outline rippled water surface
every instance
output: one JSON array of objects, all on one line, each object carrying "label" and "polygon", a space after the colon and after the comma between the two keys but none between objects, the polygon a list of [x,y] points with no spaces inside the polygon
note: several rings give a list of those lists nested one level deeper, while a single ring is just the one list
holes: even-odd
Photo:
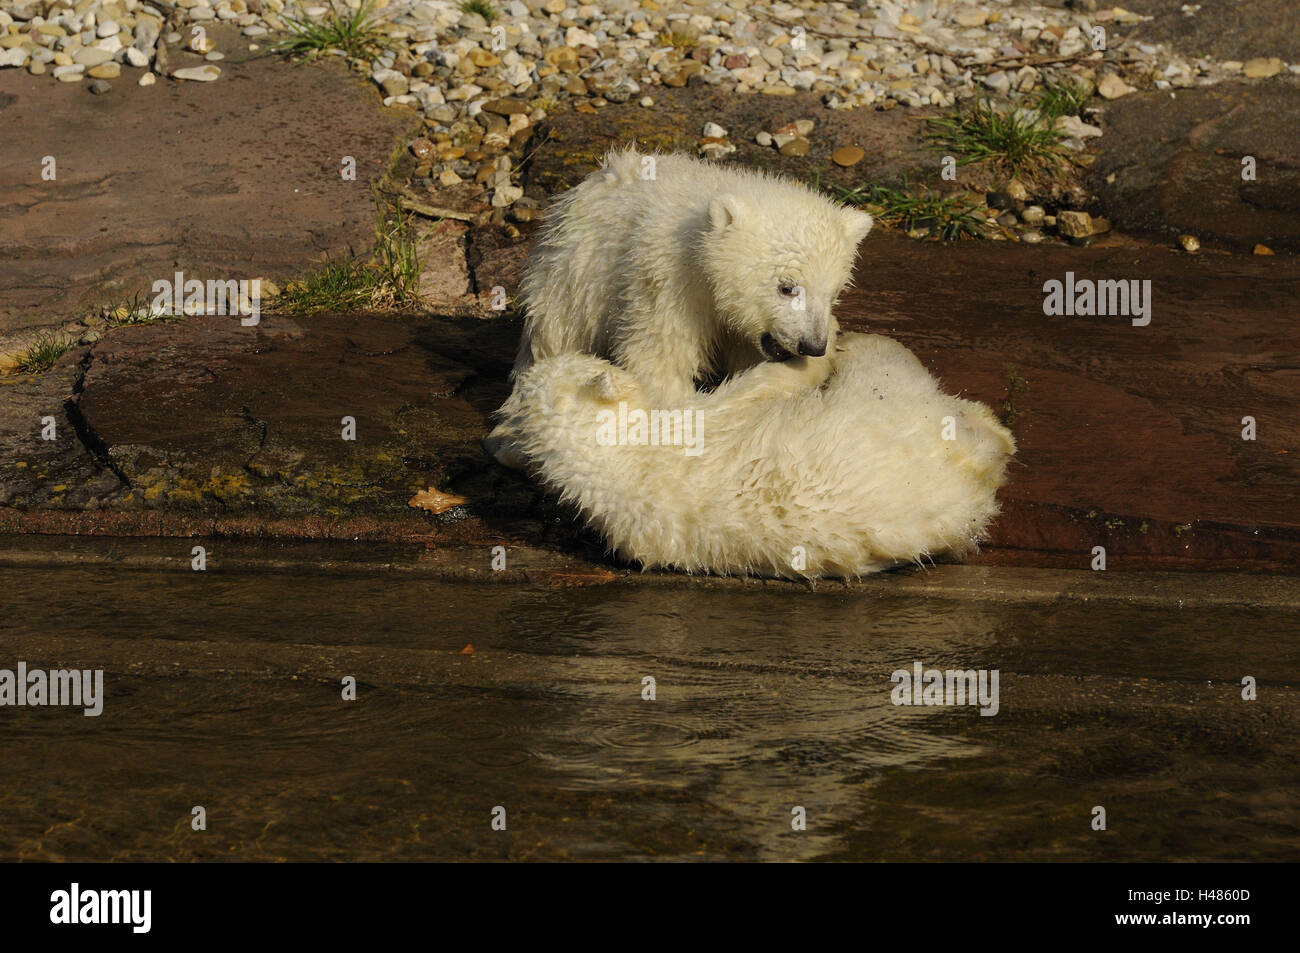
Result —
[{"label": "rippled water surface", "polygon": [[[0,597],[0,667],[103,668],[107,697],[101,718],[59,708],[0,708],[0,855],[7,859],[452,859],[660,858],[813,859],[1294,859],[1300,846],[1300,768],[1296,751],[1300,617],[1280,611],[1135,608],[1070,602],[1027,606],[790,589],[466,586],[403,578],[4,569]],[[1001,711],[982,718],[976,709],[892,705],[890,673],[919,661],[927,667],[998,670]],[[1259,700],[1240,699],[1244,675],[1259,679]],[[206,808],[207,831],[190,829],[193,806]],[[1094,806],[1107,810],[1107,831],[1091,829]],[[357,701],[340,697],[346,675],[357,680]],[[791,830],[794,807],[806,810],[807,830]],[[490,826],[497,806],[505,807],[506,831]]]}]

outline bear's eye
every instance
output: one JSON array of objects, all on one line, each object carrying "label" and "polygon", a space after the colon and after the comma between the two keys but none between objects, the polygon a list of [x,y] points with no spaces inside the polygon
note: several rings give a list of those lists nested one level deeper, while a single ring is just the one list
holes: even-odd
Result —
[{"label": "bear's eye", "polygon": [[797,288],[793,283],[784,282],[780,284],[778,289],[780,294],[785,297],[792,297],[796,296]]}]

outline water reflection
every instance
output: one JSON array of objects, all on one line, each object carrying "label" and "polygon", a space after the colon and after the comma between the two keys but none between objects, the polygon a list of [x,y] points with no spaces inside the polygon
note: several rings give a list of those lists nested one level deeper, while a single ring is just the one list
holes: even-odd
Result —
[{"label": "water reflection", "polygon": [[[927,837],[948,857],[986,857],[1017,830],[1024,855],[1087,858],[1097,843],[1075,819],[1075,799],[1125,798],[1142,825],[1124,841],[1130,857],[1158,858],[1173,825],[1191,823],[1199,833],[1171,840],[1215,856],[1238,856],[1244,848],[1286,851],[1300,842],[1293,803],[1260,793],[1300,791],[1297,769],[1276,732],[1294,726],[1295,617],[1238,610],[1204,612],[1077,605],[1021,606],[770,588],[743,590],[616,586],[570,589],[454,585],[406,579],[7,570],[0,614],[0,664],[105,668],[105,715],[92,720],[57,709],[0,709],[0,854],[8,858],[133,859],[731,858],[910,857]],[[934,668],[999,669],[1002,713],[981,719],[976,710],[893,706],[890,673],[918,662]],[[1270,680],[1270,701],[1243,716],[1236,682],[1247,668]],[[209,809],[210,831],[191,832],[187,819],[194,803]],[[490,810],[507,807],[508,832],[490,830]],[[807,809],[808,830],[791,831],[791,808]],[[340,699],[344,676],[358,680],[357,701]],[[1205,795],[1233,811],[1196,812]],[[1240,632],[1230,649],[1212,632]]]}]

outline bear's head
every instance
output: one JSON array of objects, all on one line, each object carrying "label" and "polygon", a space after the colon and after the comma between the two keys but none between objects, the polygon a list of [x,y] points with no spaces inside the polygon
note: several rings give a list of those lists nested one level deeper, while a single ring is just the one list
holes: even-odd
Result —
[{"label": "bear's head", "polygon": [[801,187],[785,186],[752,194],[722,193],[710,199],[706,232],[700,246],[701,262],[713,291],[715,307],[734,333],[751,343],[768,361],[783,361],[797,355],[821,356],[833,345],[836,328],[832,312],[837,298],[851,278],[857,246],[872,228],[873,218],[865,212],[836,205]]}]

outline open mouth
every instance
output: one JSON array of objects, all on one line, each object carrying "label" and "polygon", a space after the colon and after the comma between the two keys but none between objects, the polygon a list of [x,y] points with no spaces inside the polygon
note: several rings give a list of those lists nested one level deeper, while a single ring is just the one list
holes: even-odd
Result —
[{"label": "open mouth", "polygon": [[795,357],[794,353],[783,347],[769,332],[763,335],[760,341],[760,348],[769,362],[783,362]]}]

